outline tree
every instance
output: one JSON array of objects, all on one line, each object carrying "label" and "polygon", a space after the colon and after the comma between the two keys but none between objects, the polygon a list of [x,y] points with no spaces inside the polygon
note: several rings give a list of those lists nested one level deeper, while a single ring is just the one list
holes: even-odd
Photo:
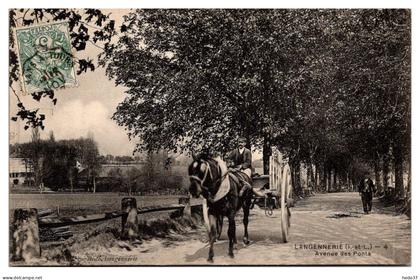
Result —
[{"label": "tree", "polygon": [[12,149],[15,156],[23,158],[29,170],[33,171],[34,181],[34,185],[42,192],[45,186],[50,187],[56,190],[62,188],[68,184],[68,176],[67,172],[69,168],[69,163],[72,157],[76,156],[67,147],[60,142],[57,142],[53,139],[44,140],[40,139],[38,127],[32,130],[32,141],[25,143],[15,144]]},{"label": "tree", "polygon": [[[341,97],[348,107],[343,116],[343,122],[348,134],[348,145],[351,151],[371,164],[376,171],[376,182],[380,182],[379,177],[380,161],[384,161],[384,179],[388,171],[390,154],[395,160],[396,192],[398,197],[405,197],[403,182],[403,162],[410,160],[410,103],[410,55],[411,51],[410,12],[406,10],[366,10],[360,12],[357,17],[344,21],[344,26],[351,25],[356,32],[345,43],[349,45],[345,52],[340,52],[337,56],[340,62],[345,63],[346,67],[341,69],[341,75],[345,77],[343,84],[347,89]],[[349,60],[350,55],[355,59]]]},{"label": "tree", "polygon": [[[118,107],[113,119],[128,130],[129,138],[141,138],[136,150],[145,151],[164,149],[175,151],[209,150],[222,153],[229,149],[236,136],[245,135],[254,147],[263,149],[264,160],[266,163],[274,145],[288,158],[292,168],[296,193],[300,193],[298,175],[302,163],[308,167],[311,182],[315,180],[314,169],[322,171],[327,190],[336,187],[341,178],[346,180],[359,159],[369,162],[378,161],[377,155],[385,155],[390,147],[397,156],[396,172],[401,175],[401,163],[409,154],[410,110],[410,13],[406,10],[150,10],[133,12],[126,16],[120,39],[103,53],[101,64],[107,66],[107,75],[128,88],[126,98]],[[401,176],[397,176],[399,181],[397,189],[401,189]]]},{"label": "tree", "polygon": [[[269,55],[281,55],[281,49],[276,47],[279,41],[268,37],[271,18],[282,19],[271,12],[262,11],[228,10],[209,11],[205,10],[149,10],[132,13],[126,17],[124,28],[127,32],[103,56],[104,63],[110,60],[106,70],[109,76],[116,79],[116,83],[129,87],[127,99],[118,106],[114,119],[120,124],[129,127],[129,136],[140,137],[143,141],[136,147],[140,150],[157,150],[162,147],[172,151],[198,150],[209,147],[217,151],[226,151],[238,135],[244,135],[253,143],[257,143],[264,128],[265,107],[272,106],[269,98],[272,94],[268,89],[276,85],[270,72],[280,70],[272,66],[280,61],[267,59]],[[261,75],[254,70],[258,67],[263,67],[267,70]],[[125,67],[130,60],[130,67]],[[262,110],[254,110],[262,106]]]},{"label": "tree", "polygon": [[[76,151],[76,159],[82,166],[82,167],[86,169],[87,178],[88,182],[88,186],[92,186],[91,187],[92,192],[96,192],[96,178],[100,172],[101,166],[99,158],[99,152],[97,142],[93,139],[93,135],[89,138],[81,138],[74,140],[69,140],[69,145],[74,147]],[[75,162],[73,166],[76,166],[76,162]]]},{"label": "tree", "polygon": [[39,138],[39,132],[37,127],[33,131],[32,141],[30,142],[12,145],[11,150],[15,156],[24,158],[32,169],[34,174],[34,178],[35,186],[42,191],[44,184],[54,190],[63,189],[69,186],[72,192],[79,173],[76,168],[76,161],[80,163],[86,168],[88,176],[87,177],[88,181],[92,182],[93,187],[93,191],[95,191],[94,179],[100,171],[99,155],[96,142],[92,139],[74,139],[57,141],[53,139],[43,140]]},{"label": "tree", "polygon": [[35,186],[39,188],[40,192],[42,193],[44,186],[44,178],[48,176],[51,172],[50,166],[45,161],[49,159],[46,156],[50,150],[50,145],[48,145],[52,143],[45,142],[40,139],[40,135],[38,127],[32,128],[32,133],[31,142],[28,144],[27,149],[23,149],[23,153],[25,158],[29,158],[34,172],[34,182]]}]

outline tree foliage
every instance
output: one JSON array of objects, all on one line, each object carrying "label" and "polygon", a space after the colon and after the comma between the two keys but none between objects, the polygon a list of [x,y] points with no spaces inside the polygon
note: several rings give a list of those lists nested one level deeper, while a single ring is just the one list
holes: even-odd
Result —
[{"label": "tree foliage", "polygon": [[34,172],[35,187],[39,187],[42,183],[55,190],[59,189],[70,188],[72,184],[76,184],[79,171],[76,167],[78,162],[83,168],[87,170],[88,176],[88,180],[97,175],[101,167],[99,163],[99,154],[97,144],[93,139],[85,138],[56,141],[52,138],[45,140],[35,136],[31,142],[23,143],[18,143],[10,146],[10,153],[11,157],[23,158],[28,161],[28,165]]},{"label": "tree foliage", "polygon": [[138,150],[156,150],[162,148],[177,151],[193,151],[207,147],[223,152],[230,148],[233,140],[239,135],[244,135],[257,147],[261,147],[265,139],[288,155],[300,161],[329,158],[338,165],[348,166],[348,155],[372,158],[376,152],[386,150],[390,143],[398,142],[407,150],[408,145],[401,143],[409,140],[410,72],[410,13],[406,10],[149,10],[133,12],[126,16],[120,39],[103,52],[102,63],[107,65],[107,73],[116,83],[127,87],[127,97],[118,107],[114,117],[118,124],[127,128],[130,137],[141,139]]}]

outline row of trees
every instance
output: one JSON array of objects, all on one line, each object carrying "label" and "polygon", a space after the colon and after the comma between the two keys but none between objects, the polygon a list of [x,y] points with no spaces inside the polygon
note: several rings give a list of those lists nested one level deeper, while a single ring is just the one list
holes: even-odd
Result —
[{"label": "row of trees", "polygon": [[178,194],[186,192],[186,188],[183,185],[183,178],[184,174],[180,174],[176,172],[172,172],[168,170],[151,170],[149,165],[145,165],[140,168],[138,167],[132,167],[129,169],[124,171],[122,168],[116,167],[110,170],[107,175],[107,178],[101,181],[98,186],[104,191],[113,191],[124,192],[130,195],[139,194],[141,195],[147,193],[165,193]]},{"label": "row of trees", "polygon": [[[131,164],[127,166],[120,166],[114,163],[116,159],[124,163],[130,162],[131,157],[113,156],[114,162],[110,165],[100,161],[110,156],[101,156],[98,151],[98,146],[91,135],[85,138],[56,141],[53,133],[51,131],[49,139],[44,140],[40,138],[39,130],[35,127],[32,131],[32,141],[25,143],[18,143],[10,146],[10,156],[23,159],[27,168],[27,182],[42,191],[47,187],[53,190],[78,189],[83,188],[87,191],[109,191],[126,192],[130,194],[144,192],[170,190],[179,192],[183,185],[183,174],[172,172],[167,152],[148,153],[144,158],[141,164]],[[103,171],[105,165],[109,170]]]},{"label": "row of trees", "polygon": [[[395,173],[395,189],[398,197],[404,197],[403,175],[404,163],[410,163],[410,104],[411,16],[409,10],[164,10],[139,10],[130,12],[125,16],[123,25],[118,28],[110,17],[99,10],[10,10],[10,27],[64,19],[69,20],[73,48],[82,52],[88,43],[104,49],[99,58],[99,64],[106,67],[108,76],[127,88],[127,97],[118,107],[113,119],[120,125],[126,127],[132,139],[142,139],[136,149],[140,151],[167,150],[188,152],[208,149],[221,153],[231,149],[236,138],[240,135],[246,136],[255,148],[262,149],[266,172],[272,146],[276,147],[289,158],[293,173],[295,192],[300,193],[300,165],[308,166],[310,182],[326,187],[339,178],[356,178],[362,171],[359,162],[370,164],[375,172],[376,183],[383,192],[390,183],[390,172]],[[17,116],[28,122],[27,126],[42,126],[44,116],[39,116],[36,110],[29,110],[20,102]],[[11,35],[10,50],[11,91],[18,76],[17,59],[13,37]],[[93,61],[87,58],[75,59],[80,68],[78,74],[95,69]],[[51,92],[33,93],[33,99],[51,98],[55,104],[57,100]]]},{"label": "row of trees", "polygon": [[[262,149],[266,170],[272,147],[276,147],[289,159],[295,179],[299,178],[300,165],[308,166],[311,181],[325,186],[327,181],[336,181],[335,177],[350,178],[359,176],[356,162],[366,162],[374,166],[376,182],[380,189],[389,185],[389,173],[392,160],[397,197],[404,197],[403,174],[403,163],[410,161],[410,12],[405,10],[141,10],[127,14],[117,42],[107,45],[99,61],[107,67],[107,75],[128,89],[126,98],[118,107],[113,117],[118,124],[127,128],[131,138],[142,139],[137,147],[139,151],[165,149],[176,151],[198,151],[206,149],[223,153],[232,148],[237,137],[243,134],[255,148]],[[301,193],[300,180],[294,180],[296,193]]]},{"label": "row of trees", "polygon": [[26,162],[33,174],[34,186],[42,191],[45,186],[55,190],[67,188],[69,187],[71,191],[77,187],[79,172],[84,171],[86,180],[94,187],[95,178],[98,174],[100,170],[99,155],[97,144],[93,138],[84,138],[56,141],[52,132],[48,140],[44,140],[40,138],[39,129],[35,128],[32,131],[32,138],[30,142],[22,143],[18,143],[10,146],[10,153],[11,157],[23,158]]}]

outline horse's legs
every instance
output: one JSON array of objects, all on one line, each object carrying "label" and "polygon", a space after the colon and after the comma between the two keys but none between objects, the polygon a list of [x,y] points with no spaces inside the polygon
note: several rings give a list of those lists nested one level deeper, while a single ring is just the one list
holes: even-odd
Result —
[{"label": "horse's legs", "polygon": [[245,201],[243,205],[243,216],[244,234],[243,241],[245,245],[247,245],[249,244],[248,233],[248,224],[249,220],[248,219],[250,210],[249,207],[250,206],[248,202],[249,201]]},{"label": "horse's legs", "polygon": [[235,211],[236,210],[232,209],[228,216],[229,225],[228,229],[229,245],[229,256],[233,258],[234,256],[233,250],[234,248],[234,243],[236,238],[236,234],[235,215]]},{"label": "horse's legs", "polygon": [[215,240],[216,242],[217,234],[216,226],[217,221],[216,217],[212,214],[210,214],[209,217],[210,230],[209,231],[209,247],[208,260],[209,262],[213,262],[214,252],[213,247]]}]

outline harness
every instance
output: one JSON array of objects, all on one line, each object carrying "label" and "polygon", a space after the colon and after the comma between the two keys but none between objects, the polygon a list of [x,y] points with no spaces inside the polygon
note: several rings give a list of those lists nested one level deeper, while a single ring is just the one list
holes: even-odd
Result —
[{"label": "harness", "polygon": [[[210,164],[204,160],[199,160],[205,164],[204,176],[201,178],[195,175],[189,175],[189,178],[195,180],[199,183],[200,187],[210,193],[209,188],[204,185],[204,183],[209,175],[211,180],[213,180],[213,176],[210,168]],[[264,197],[263,206],[266,217],[271,217],[273,214],[273,209],[278,208],[277,202],[274,196],[270,195]],[[227,171],[217,180],[213,184],[218,184],[219,182],[223,182],[226,178],[228,176],[238,183],[249,184],[249,183],[234,174],[230,171]],[[258,197],[252,201],[250,209],[252,209],[256,203],[257,204],[257,200],[262,199]],[[216,200],[211,199],[209,200],[213,203],[219,200],[220,198]],[[220,170],[220,165],[219,168]]]},{"label": "harness", "polygon": [[[209,202],[215,203],[226,195],[230,188],[229,182],[225,181],[226,177],[231,173],[229,172],[223,171],[226,169],[221,166],[220,162],[218,162],[218,164],[219,170],[221,174],[220,178],[216,180],[213,184],[214,185],[220,184],[219,189],[215,195],[214,194],[214,198],[209,198]],[[209,187],[205,186],[204,184],[207,178],[207,176],[210,176],[210,179],[213,180],[213,176],[211,171],[210,164],[206,161],[204,160],[200,160],[200,162],[205,164],[204,176],[201,179],[199,176],[193,175],[189,175],[189,178],[194,180],[198,182],[200,187],[201,188],[206,191],[212,196],[212,195],[209,190]],[[218,160],[216,159],[216,161],[220,161]],[[223,185],[226,184],[228,185]]]},{"label": "harness", "polygon": [[189,175],[189,178],[198,181],[200,184],[200,188],[205,189],[207,191],[208,191],[208,187],[206,187],[205,188],[204,183],[206,179],[208,174],[210,173],[210,178],[213,179],[211,172],[209,172],[210,167],[208,162],[203,160],[200,161],[204,163],[205,163],[206,167],[203,178],[202,179],[197,176],[193,175]]}]

